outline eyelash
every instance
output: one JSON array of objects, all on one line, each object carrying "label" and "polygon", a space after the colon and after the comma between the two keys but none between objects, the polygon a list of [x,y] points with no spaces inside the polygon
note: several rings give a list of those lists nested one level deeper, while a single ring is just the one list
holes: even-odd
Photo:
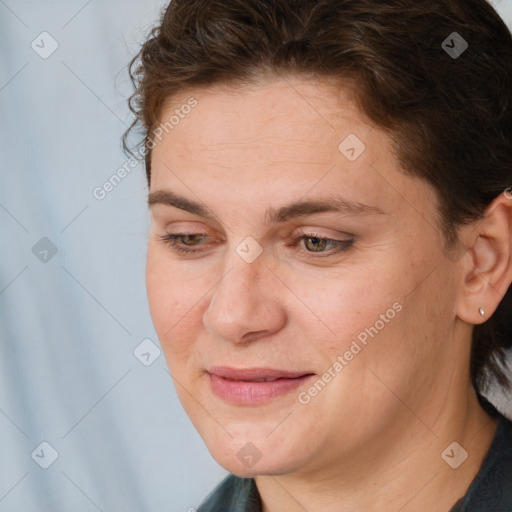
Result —
[{"label": "eyelash", "polygon": [[[319,252],[304,250],[300,251],[310,254],[314,257],[325,257],[344,252],[348,250],[354,243],[354,239],[342,240],[338,240],[322,237],[314,233],[309,233],[301,232],[298,236],[294,238],[293,243],[289,246],[296,247],[302,240],[311,239],[315,239],[319,241],[324,241],[330,244],[333,249],[329,251],[319,251]],[[180,233],[178,234],[173,234],[159,235],[159,239],[165,244],[170,246],[175,251],[182,254],[199,253],[201,250],[185,248],[185,247],[179,245],[179,239],[188,236],[192,237],[197,236],[201,236],[206,237],[207,235],[203,233]]]},{"label": "eyelash", "polygon": [[171,246],[171,248],[177,252],[184,254],[195,253],[200,252],[195,249],[189,249],[178,245],[178,239],[188,236],[195,236],[199,235],[204,236],[208,236],[203,233],[181,233],[179,234],[175,234],[159,235],[158,238],[165,244]]}]

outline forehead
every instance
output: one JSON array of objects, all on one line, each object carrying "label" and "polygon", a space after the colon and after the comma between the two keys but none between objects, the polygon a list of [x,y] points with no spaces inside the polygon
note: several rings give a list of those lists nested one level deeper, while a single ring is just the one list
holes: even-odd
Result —
[{"label": "forehead", "polygon": [[352,152],[350,166],[353,170],[376,154],[382,161],[387,155],[387,137],[368,122],[358,110],[348,91],[327,83],[288,77],[257,85],[235,87],[222,85],[188,91],[180,96],[171,98],[161,114],[162,126],[193,97],[198,105],[176,125],[161,132],[152,155],[153,178],[158,179],[158,168],[164,163],[169,163],[191,172],[199,166],[205,179],[209,171],[231,169],[230,179],[241,177],[250,178],[251,171],[256,171],[259,176],[275,179],[292,170],[296,180],[309,179],[312,173],[325,172],[342,157],[341,165],[347,163],[347,154],[340,153],[340,144],[348,140],[344,149]]},{"label": "forehead", "polygon": [[[344,129],[350,128],[362,137],[373,127],[363,116],[356,107],[349,88],[342,88],[329,82],[300,79],[296,77],[286,77],[255,85],[234,86],[226,84],[219,84],[206,88],[192,89],[168,100],[162,112],[161,121],[164,122],[192,96],[197,100],[198,106],[173,129],[174,141],[175,145],[203,145],[206,152],[211,145],[218,152],[225,145],[247,144],[253,146],[265,146],[267,152],[272,145],[281,141],[293,139],[293,146],[314,144],[326,137],[332,138],[333,145],[342,134],[337,132],[341,121]],[[194,127],[193,138],[186,128],[190,118]],[[285,144],[281,144],[279,150],[283,152]]]},{"label": "forehead", "polygon": [[307,199],[336,192],[351,200],[379,206],[382,210],[397,211],[412,206],[429,208],[435,196],[419,179],[406,176],[401,172],[388,135],[370,123],[358,109],[349,89],[327,83],[288,78],[273,81],[256,86],[234,87],[223,85],[200,89],[193,89],[171,99],[162,113],[163,122],[191,98],[197,100],[197,106],[157,142],[152,155],[152,191],[167,188],[194,199],[200,199],[209,204],[221,198],[225,202],[228,197],[233,209],[244,208],[251,202],[264,209],[278,200],[283,204],[303,197]]}]

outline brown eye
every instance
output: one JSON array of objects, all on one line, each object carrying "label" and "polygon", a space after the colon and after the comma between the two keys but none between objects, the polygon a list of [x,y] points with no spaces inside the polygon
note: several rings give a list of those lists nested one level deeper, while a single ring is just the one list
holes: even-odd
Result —
[{"label": "brown eye", "polygon": [[328,240],[315,237],[307,237],[309,238],[305,238],[305,245],[307,249],[312,251],[315,252],[322,252],[327,246],[327,244]]},{"label": "brown eye", "polygon": [[181,236],[182,243],[185,245],[189,245],[192,246],[196,244],[194,243],[200,241],[201,237],[205,236],[201,234],[186,234]]},{"label": "brown eye", "polygon": [[305,233],[301,233],[301,235],[295,239],[293,246],[294,248],[302,242],[305,248],[302,252],[312,254],[316,253],[320,256],[328,256],[343,252],[349,249],[354,244],[354,239],[338,240],[320,237],[319,235],[312,233],[309,234]]},{"label": "brown eye", "polygon": [[195,233],[191,234],[183,233],[179,233],[173,234],[160,235],[158,238],[166,245],[170,246],[175,252],[185,254],[198,253],[202,250],[194,248],[205,244],[197,243],[208,237],[207,235],[202,233]]}]

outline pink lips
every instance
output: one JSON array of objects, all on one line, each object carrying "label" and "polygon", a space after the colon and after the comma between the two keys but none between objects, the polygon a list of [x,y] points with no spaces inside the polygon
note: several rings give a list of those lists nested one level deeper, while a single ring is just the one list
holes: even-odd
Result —
[{"label": "pink lips", "polygon": [[265,403],[276,397],[290,392],[302,385],[314,375],[306,372],[292,372],[274,369],[262,368],[256,368],[238,369],[215,366],[208,371],[212,390],[217,396],[230,403],[237,405],[256,405]]}]

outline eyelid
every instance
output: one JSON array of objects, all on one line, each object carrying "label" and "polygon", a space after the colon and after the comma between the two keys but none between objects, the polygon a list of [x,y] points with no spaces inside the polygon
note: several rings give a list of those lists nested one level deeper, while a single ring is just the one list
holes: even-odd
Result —
[{"label": "eyelid", "polygon": [[204,222],[193,220],[170,220],[168,216],[165,216],[159,223],[167,229],[172,226],[173,230],[177,230],[190,231],[197,230],[196,232],[214,229],[208,226]]},{"label": "eyelid", "polygon": [[324,228],[301,226],[297,230],[298,235],[292,234],[292,237],[303,235],[320,238],[327,239],[337,240],[344,237],[351,238],[356,238],[355,234],[344,231],[338,231],[334,229],[324,227]]},{"label": "eyelid", "polygon": [[185,231],[194,230],[201,231],[208,230],[216,233],[220,233],[224,230],[222,224],[214,219],[205,219],[186,212],[162,205],[162,209],[157,211],[154,209],[151,210],[151,217],[153,225],[159,229],[166,229],[170,226],[176,227],[176,229],[182,229]]},{"label": "eyelid", "polygon": [[166,235],[180,235],[184,236],[201,235],[210,239],[217,238],[223,241],[226,239],[216,229],[206,226],[203,222],[191,221],[177,221],[175,222],[166,222],[162,229]]}]

